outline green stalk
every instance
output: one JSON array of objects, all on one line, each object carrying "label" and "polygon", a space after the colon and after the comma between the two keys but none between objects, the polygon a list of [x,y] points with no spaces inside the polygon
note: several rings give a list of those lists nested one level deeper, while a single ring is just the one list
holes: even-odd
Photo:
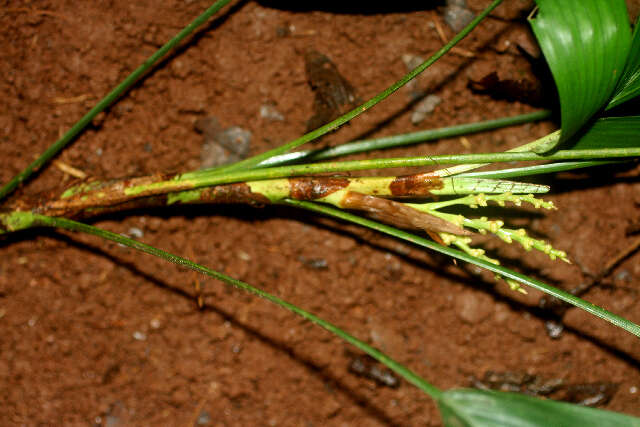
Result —
[{"label": "green stalk", "polygon": [[0,221],[8,231],[13,231],[40,226],[58,228],[89,234],[124,245],[133,249],[152,255],[211,277],[263,298],[294,313],[334,334],[384,364],[411,383],[431,396],[434,400],[438,400],[442,395],[442,391],[429,383],[412,371],[378,350],[359,340],[331,323],[324,320],[315,315],[269,293],[219,272],[198,264],[185,258],[172,254],[126,237],[97,227],[66,219],[38,215],[27,212],[13,212],[9,214],[0,214]]},{"label": "green stalk", "polygon": [[124,194],[133,195],[150,190],[155,190],[159,192],[178,191],[215,185],[237,182],[262,180],[292,176],[300,176],[321,173],[330,173],[372,169],[379,169],[399,167],[417,167],[433,165],[452,164],[489,163],[525,161],[580,160],[610,158],[619,158],[640,156],[640,148],[617,148],[615,149],[562,150],[550,155],[543,155],[531,152],[517,152],[443,155],[434,156],[393,158],[305,164],[232,172],[221,174],[203,174],[199,171],[182,174],[169,181],[165,181],[127,189]]},{"label": "green stalk", "polygon": [[547,119],[552,114],[548,109],[515,116],[464,124],[441,128],[424,130],[416,132],[366,140],[355,141],[328,148],[287,153],[269,158],[256,165],[257,168],[278,166],[282,164],[324,160],[332,158],[365,152],[403,146],[418,143],[476,133]]},{"label": "green stalk", "polygon": [[284,153],[313,140],[323,135],[336,129],[372,107],[392,94],[435,62],[440,58],[465,37],[492,11],[503,1],[501,0],[493,0],[491,4],[450,41],[446,44],[431,57],[381,93],[335,120],[284,145],[231,165],[217,169],[216,173],[224,173],[241,170],[246,170],[254,167],[265,160]]},{"label": "green stalk", "polygon": [[[545,146],[560,139],[561,132],[559,130],[551,133],[543,137],[531,142],[506,151],[506,153],[516,153],[521,152],[534,151],[541,146]],[[487,163],[481,163],[479,164],[465,164],[450,168],[446,168],[436,171],[435,173],[440,176],[449,176],[459,174],[464,172],[482,167],[487,165]]]},{"label": "green stalk", "polygon": [[488,179],[502,179],[529,176],[540,174],[554,173],[584,168],[604,165],[618,163],[626,163],[623,161],[600,161],[596,160],[592,161],[559,162],[525,167],[505,169],[494,171],[477,172],[463,173],[455,177],[468,177]]},{"label": "green stalk", "polygon": [[232,0],[218,0],[210,7],[182,30],[173,38],[159,49],[100,101],[57,141],[47,149],[33,162],[0,189],[0,201],[13,191],[23,182],[67,145],[101,112],[111,105],[138,80],[141,76],[187,36]]},{"label": "green stalk", "polygon": [[624,318],[566,292],[511,270],[471,256],[461,251],[444,246],[427,239],[336,209],[315,203],[287,199],[284,203],[337,218],[364,226],[375,230],[410,242],[460,260],[471,263],[498,274],[506,279],[510,279],[539,290],[545,293],[584,310],[589,313],[607,321],[635,335],[640,338],[640,326]]}]

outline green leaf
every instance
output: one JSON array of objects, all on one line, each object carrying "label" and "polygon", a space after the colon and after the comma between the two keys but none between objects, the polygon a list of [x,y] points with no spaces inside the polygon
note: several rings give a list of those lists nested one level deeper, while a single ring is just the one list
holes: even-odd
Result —
[{"label": "green leaf", "polygon": [[529,20],[552,72],[560,98],[562,134],[560,140],[538,148],[535,152],[546,152],[566,141],[579,131],[592,116],[607,104],[622,74],[631,42],[631,34],[628,16],[624,0],[536,0],[539,8],[536,16]]},{"label": "green leaf", "polygon": [[640,17],[635,23],[631,46],[623,74],[606,109],[612,108],[634,98],[640,94]]},{"label": "green leaf", "polygon": [[626,116],[622,117],[610,117],[597,120],[591,126],[578,140],[571,148],[577,150],[585,149],[618,148],[633,148],[640,147],[640,116]]},{"label": "green leaf", "polygon": [[27,212],[16,211],[7,213],[0,213],[0,234],[36,227],[53,227],[100,237],[148,254],[219,280],[227,284],[263,298],[309,321],[318,325],[371,356],[435,399],[438,399],[442,391],[429,383],[408,368],[376,349],[359,340],[331,323],[276,296],[246,283],[179,256],[132,239],[97,227],[64,218],[44,216]]},{"label": "green leaf", "polygon": [[616,163],[624,163],[624,161],[613,161],[591,160],[589,161],[581,161],[555,162],[538,165],[489,171],[465,173],[457,176],[460,177],[467,177],[493,179],[501,179],[523,177],[544,174],[554,173],[584,168]]},{"label": "green leaf", "polygon": [[426,381],[408,368],[325,320],[267,292],[181,257],[115,233],[89,225],[66,219],[50,217],[24,212],[0,213],[0,224],[7,228],[3,231],[14,231],[36,226],[57,227],[72,231],[85,233],[110,240],[204,274],[263,298],[316,324],[368,354],[432,397],[438,404],[445,424],[449,426],[538,426],[542,425],[559,426],[640,426],[639,419],[621,414],[530,397],[516,394],[477,390],[451,390],[443,392]]},{"label": "green leaf", "polygon": [[79,135],[95,117],[115,102],[149,70],[155,64],[197,28],[203,24],[231,0],[218,0],[153,54],[141,65],[137,68],[112,90],[76,123],[59,139],[48,148],[21,172],[0,188],[0,200],[8,195],[72,141]]},{"label": "green leaf", "polygon": [[292,150],[297,147],[314,140],[327,133],[333,131],[374,106],[395,92],[430,66],[443,56],[459,42],[463,39],[487,16],[503,1],[501,0],[494,0],[446,44],[428,59],[386,89],[364,103],[334,120],[294,140],[275,148],[252,157],[227,166],[223,166],[215,170],[219,173],[252,169],[265,160]]},{"label": "green leaf", "polygon": [[468,262],[498,274],[503,278],[516,281],[524,285],[529,286],[577,307],[589,313],[607,321],[631,333],[640,338],[640,325],[634,323],[611,312],[579,298],[570,293],[514,271],[492,263],[480,258],[471,256],[463,252],[437,243],[431,240],[361,217],[354,215],[344,211],[316,203],[289,199],[285,199],[284,204],[295,206],[315,212],[321,213],[366,227],[398,238],[457,259],[461,261]]},{"label": "green leaf", "polygon": [[519,426],[536,427],[540,426],[567,427],[579,426],[608,427],[640,426],[640,419],[635,417],[609,411],[549,400],[545,400],[520,394],[484,390],[462,389],[445,391],[437,401],[445,425],[454,427],[469,426],[486,426],[490,427],[503,426]]},{"label": "green leaf", "polygon": [[[550,110],[540,110],[530,113],[472,123],[467,123],[445,127],[389,136],[373,139],[355,141],[331,147],[309,150],[291,152],[269,158],[255,166],[260,168],[277,166],[302,161],[308,163],[347,155],[408,145],[479,132],[484,132],[498,128],[547,119],[552,115]],[[207,170],[199,170],[199,174],[206,174]]]}]

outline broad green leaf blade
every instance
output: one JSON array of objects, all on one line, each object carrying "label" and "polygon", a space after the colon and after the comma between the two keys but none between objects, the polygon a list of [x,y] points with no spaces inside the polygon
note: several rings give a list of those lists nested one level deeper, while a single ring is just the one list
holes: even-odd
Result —
[{"label": "broad green leaf blade", "polygon": [[465,426],[479,427],[484,426],[490,427],[507,426],[537,427],[541,426],[566,427],[578,426],[583,427],[611,427],[640,426],[640,418],[603,410],[549,400],[545,400],[515,393],[468,389],[446,390],[437,401],[445,425],[458,427]]},{"label": "broad green leaf blade", "polygon": [[603,118],[596,121],[591,126],[579,139],[571,148],[575,150],[590,149],[615,148],[633,148],[640,147],[640,116],[625,116],[623,117],[613,117]]},{"label": "broad green leaf blade", "polygon": [[601,110],[607,103],[623,71],[631,42],[631,34],[625,0],[536,0],[539,8],[536,16],[530,20],[532,27],[552,72],[560,98],[562,135],[559,142],[540,147],[535,152],[545,152],[566,141],[579,131],[597,111]]},{"label": "broad green leaf blade", "polygon": [[634,98],[640,94],[640,17],[635,23],[631,46],[623,74],[606,109],[612,108]]}]

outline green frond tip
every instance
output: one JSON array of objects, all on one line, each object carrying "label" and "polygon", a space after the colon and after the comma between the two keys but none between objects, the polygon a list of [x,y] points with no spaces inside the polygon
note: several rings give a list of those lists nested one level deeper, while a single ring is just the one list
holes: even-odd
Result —
[{"label": "green frond tip", "polygon": [[610,109],[619,105],[636,97],[640,94],[640,17],[636,20],[632,37],[632,43],[626,63],[624,71],[616,89],[606,109]]}]

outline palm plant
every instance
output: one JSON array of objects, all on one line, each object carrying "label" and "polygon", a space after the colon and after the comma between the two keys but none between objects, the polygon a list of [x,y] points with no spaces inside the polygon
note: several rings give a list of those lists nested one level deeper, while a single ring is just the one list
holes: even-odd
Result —
[{"label": "palm plant", "polygon": [[[638,116],[629,115],[621,108],[639,93],[640,39],[637,28],[632,35],[624,2],[538,0],[538,9],[531,18],[532,26],[554,76],[560,100],[561,130],[504,153],[429,156],[336,162],[316,162],[334,156],[415,142],[415,135],[406,135],[390,140],[358,142],[327,150],[290,151],[335,129],[387,98],[445,54],[502,2],[495,0],[446,46],[385,91],[337,119],[289,143],[234,164],[218,168],[168,175],[160,174],[124,180],[82,182],[67,189],[59,196],[31,202],[23,200],[13,201],[0,216],[3,231],[8,234],[35,227],[52,227],[91,234],[165,259],[260,296],[323,327],[384,364],[436,400],[446,425],[529,425],[544,424],[637,425],[639,420],[625,415],[512,394],[474,390],[439,390],[403,365],[319,317],[262,290],[191,261],[124,236],[74,220],[118,211],[179,204],[230,202],[289,205],[352,222],[484,268],[506,280],[512,290],[526,293],[529,286],[599,317],[639,337],[640,327],[631,321],[535,279],[506,268],[472,244],[472,233],[493,234],[508,243],[516,242],[526,250],[536,249],[554,259],[570,261],[565,253],[519,229],[507,228],[502,220],[451,212],[452,207],[480,208],[490,204],[529,204],[535,208],[554,209],[554,205],[532,194],[547,192],[548,186],[510,180],[539,174],[577,169],[638,156]],[[150,58],[29,167],[0,190],[0,197],[5,197],[79,134],[93,119],[139,79],[147,69],[228,2],[219,1]],[[327,173],[343,173],[361,170],[455,164],[433,172],[390,176],[326,177]],[[513,161],[541,161],[545,164],[486,172],[470,172],[486,164]],[[485,123],[481,129],[523,121],[519,119]],[[526,116],[526,121],[548,116],[548,111]],[[435,195],[447,198],[435,202],[422,199]],[[413,234],[398,228],[422,230]]]}]

